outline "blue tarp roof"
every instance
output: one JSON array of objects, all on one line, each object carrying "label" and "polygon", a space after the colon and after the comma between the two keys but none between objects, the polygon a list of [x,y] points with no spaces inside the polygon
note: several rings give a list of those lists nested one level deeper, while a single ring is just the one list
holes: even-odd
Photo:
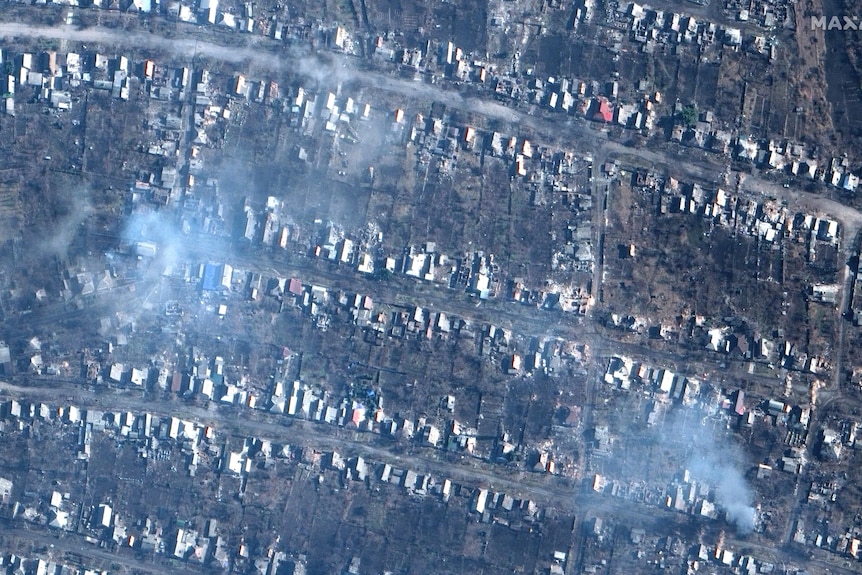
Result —
[{"label": "blue tarp roof", "polygon": [[221,279],[221,266],[216,264],[209,263],[205,265],[202,282],[202,289],[205,291],[215,291],[220,289],[221,285],[220,281]]}]

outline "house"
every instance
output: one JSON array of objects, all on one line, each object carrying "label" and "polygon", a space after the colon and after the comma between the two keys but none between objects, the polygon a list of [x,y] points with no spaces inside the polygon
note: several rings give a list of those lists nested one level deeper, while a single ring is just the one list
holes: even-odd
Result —
[{"label": "house", "polygon": [[662,370],[661,376],[658,380],[658,384],[659,388],[662,392],[669,393],[671,392],[675,375],[669,370]]},{"label": "house", "polygon": [[358,428],[366,418],[366,410],[364,406],[355,402],[351,413],[350,422],[352,425]]},{"label": "house", "polygon": [[464,131],[464,143],[466,148],[472,148],[475,143],[476,137],[476,132],[473,127],[467,126]]},{"label": "house", "polygon": [[781,459],[782,469],[784,471],[793,474],[797,474],[801,472],[802,466],[801,460],[797,458],[791,457],[784,457]]},{"label": "house", "polygon": [[217,13],[219,4],[219,0],[201,0],[200,5],[200,12],[204,13],[204,16],[207,22],[211,24],[215,24],[216,22]]},{"label": "house", "polygon": [[105,504],[100,504],[96,511],[95,518],[98,525],[106,528],[111,526],[112,514],[112,509],[109,505]]},{"label": "house", "polygon": [[148,257],[153,258],[157,253],[157,245],[153,242],[137,242],[135,246],[136,251],[136,255],[143,257]]},{"label": "house", "polygon": [[595,110],[592,115],[592,119],[608,123],[612,122],[613,118],[613,111],[609,102],[606,98],[602,97],[595,101],[593,107]]},{"label": "house", "polygon": [[124,366],[120,363],[115,363],[111,366],[109,375],[110,379],[117,383],[121,383],[124,371]]},{"label": "house", "polygon": [[841,440],[841,434],[831,429],[826,428],[822,430],[821,453],[826,459],[837,460],[841,458],[843,447]]},{"label": "house", "polygon": [[188,550],[188,546],[186,542],[187,538],[187,534],[184,529],[180,528],[177,532],[176,540],[175,545],[173,551],[173,555],[178,558],[184,558]]},{"label": "house", "polygon": [[[237,475],[241,475],[245,467],[247,467],[244,452],[230,452],[224,463],[224,468],[229,471]],[[251,462],[249,459],[247,463]]]},{"label": "house", "polygon": [[767,409],[767,413],[771,416],[778,416],[785,412],[786,404],[782,402],[775,400],[768,400],[766,405]]},{"label": "house", "polygon": [[744,137],[740,137],[737,141],[737,148],[736,152],[738,159],[743,160],[753,161],[756,159],[758,150],[758,145],[756,141],[750,138]]},{"label": "house", "polygon": [[433,426],[429,426],[427,432],[427,441],[429,445],[435,446],[439,443],[441,436],[440,431],[437,427]]},{"label": "house", "polygon": [[172,393],[176,393],[180,392],[182,385],[183,377],[180,372],[174,372],[171,377],[171,381],[170,390]]},{"label": "house", "polygon": [[8,501],[9,496],[10,496],[13,484],[12,481],[5,478],[0,478],[0,498],[4,502]]},{"label": "house", "polygon": [[147,371],[136,368],[132,368],[130,380],[132,384],[136,385],[141,387],[145,385],[147,380]]},{"label": "house", "polygon": [[404,476],[403,481],[403,485],[406,489],[411,490],[415,488],[418,477],[417,473],[412,470],[407,470]]},{"label": "house", "polygon": [[816,284],[811,288],[812,290],[813,300],[829,304],[836,304],[838,300],[838,294],[841,286],[837,284]]},{"label": "house", "polygon": [[66,68],[67,74],[74,76],[81,73],[82,67],[82,62],[80,54],[71,52],[66,55]]},{"label": "house", "polygon": [[[233,29],[237,28],[237,20],[235,15],[226,12],[221,13],[221,18],[218,23],[222,26]],[[247,92],[245,94],[247,97]],[[238,94],[241,92],[237,92]]]},{"label": "house", "polygon": [[734,413],[740,416],[744,415],[745,411],[744,399],[745,395],[742,389],[737,390],[734,405]]},{"label": "house", "polygon": [[361,481],[365,481],[368,474],[368,465],[361,456],[355,459],[351,468],[352,471],[351,476],[356,480]]},{"label": "house", "polygon": [[478,514],[483,514],[486,509],[488,496],[489,492],[485,489],[480,489],[477,496],[474,508]]},{"label": "house", "polygon": [[168,432],[168,436],[172,439],[177,439],[179,436],[180,427],[180,423],[181,423],[179,419],[175,417],[171,417],[169,421]]},{"label": "house", "polygon": [[203,291],[218,291],[223,289],[230,290],[233,268],[227,264],[221,264],[207,263],[204,267],[202,282],[202,287]]},{"label": "house", "polygon": [[49,513],[50,519],[48,525],[53,528],[58,529],[64,529],[68,527],[69,521],[69,515],[67,512],[54,509]]},{"label": "house", "polygon": [[354,244],[351,240],[345,238],[342,242],[341,247],[338,254],[338,258],[340,262],[344,263],[348,263],[352,255]]},{"label": "house", "polygon": [[51,90],[50,101],[52,107],[62,110],[70,110],[72,101],[69,92],[53,90]]},{"label": "house", "polygon": [[518,374],[521,368],[522,362],[521,356],[517,354],[513,354],[510,361],[508,363],[507,370],[510,375],[514,375]]},{"label": "house", "polygon": [[129,6],[128,11],[136,11],[140,12],[147,13],[151,12],[152,8],[152,0],[133,0]]},{"label": "house", "polygon": [[740,46],[742,42],[741,29],[729,28],[725,30],[725,36],[724,40],[725,44],[732,46]]},{"label": "house", "polygon": [[844,177],[841,186],[844,190],[851,192],[855,192],[859,185],[860,180],[859,176],[849,172],[847,172]]}]

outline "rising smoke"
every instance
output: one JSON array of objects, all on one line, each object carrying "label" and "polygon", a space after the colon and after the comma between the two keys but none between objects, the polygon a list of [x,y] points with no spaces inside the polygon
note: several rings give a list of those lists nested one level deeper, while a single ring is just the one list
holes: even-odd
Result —
[{"label": "rising smoke", "polygon": [[52,256],[64,259],[68,258],[71,247],[82,226],[94,211],[91,204],[86,190],[76,190],[76,192],[58,198],[54,210],[50,233],[40,233],[36,241],[36,253],[40,256]]},{"label": "rising smoke", "polygon": [[716,452],[696,455],[689,464],[689,470],[695,479],[705,482],[714,487],[714,501],[718,507],[724,510],[728,521],[734,525],[740,534],[748,534],[754,530],[756,513],[753,503],[754,499],[753,493],[736,463],[728,459],[726,454],[720,454]]},{"label": "rising smoke", "polygon": [[694,408],[682,408],[675,409],[672,416],[669,412],[662,432],[662,442],[672,447],[670,457],[677,458],[690,471],[692,481],[709,485],[712,489],[712,498],[717,507],[724,512],[728,521],[734,525],[740,534],[750,534],[755,528],[756,511],[754,505],[754,493],[744,476],[745,457],[732,435],[727,433],[722,422],[710,417],[703,418],[703,413]]},{"label": "rising smoke", "polygon": [[185,244],[187,240],[175,219],[165,213],[156,211],[134,212],[127,221],[123,229],[122,238],[124,242],[131,245],[133,250],[140,241],[155,244],[156,252],[150,268],[155,270],[162,274],[172,273],[185,258]]}]

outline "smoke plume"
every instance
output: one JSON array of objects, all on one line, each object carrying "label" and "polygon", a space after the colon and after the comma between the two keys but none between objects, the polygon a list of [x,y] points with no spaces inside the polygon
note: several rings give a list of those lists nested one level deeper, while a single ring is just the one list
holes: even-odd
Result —
[{"label": "smoke plume", "polygon": [[148,242],[156,245],[156,251],[151,267],[161,273],[168,274],[175,270],[177,266],[183,259],[185,239],[177,222],[169,216],[161,212],[155,211],[135,212],[129,217],[123,230],[123,241],[132,245],[133,249],[138,242]]},{"label": "smoke plume", "polygon": [[696,407],[681,407],[673,410],[668,416],[660,434],[662,444],[669,447],[668,456],[684,466],[689,472],[692,480],[701,485],[706,484],[711,488],[712,500],[718,509],[724,512],[728,521],[734,525],[739,534],[749,534],[755,529],[756,511],[754,505],[754,493],[745,478],[742,470],[746,468],[744,455],[731,433],[727,432],[724,420],[709,416]]},{"label": "smoke plume", "polygon": [[76,190],[76,192],[58,199],[51,227],[50,233],[41,233],[36,241],[37,253],[43,256],[55,256],[64,259],[68,257],[71,246],[82,225],[86,223],[93,210],[86,190]]},{"label": "smoke plume", "polygon": [[714,487],[714,501],[719,508],[723,509],[729,522],[733,523],[740,534],[748,534],[754,530],[756,513],[753,504],[754,496],[742,473],[735,462],[715,452],[711,453],[707,452],[694,457],[689,466],[692,476],[697,480],[705,482]]}]

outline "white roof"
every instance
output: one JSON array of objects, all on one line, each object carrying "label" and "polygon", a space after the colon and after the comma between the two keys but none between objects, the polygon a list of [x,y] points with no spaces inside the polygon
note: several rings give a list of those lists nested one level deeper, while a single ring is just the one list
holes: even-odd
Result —
[{"label": "white roof", "polygon": [[674,373],[669,370],[664,370],[660,383],[660,387],[661,391],[669,393],[672,388],[674,376]]},{"label": "white roof", "polygon": [[242,473],[243,465],[243,454],[239,452],[232,452],[229,454],[228,465],[228,469],[232,472],[238,474]]},{"label": "white roof", "polygon": [[56,528],[65,528],[68,524],[68,513],[63,511],[54,511],[54,517],[49,523],[50,526]]},{"label": "white roof", "polygon": [[112,509],[109,505],[105,504],[101,504],[98,508],[98,518],[100,525],[106,527],[110,527],[111,523],[112,515]]}]

